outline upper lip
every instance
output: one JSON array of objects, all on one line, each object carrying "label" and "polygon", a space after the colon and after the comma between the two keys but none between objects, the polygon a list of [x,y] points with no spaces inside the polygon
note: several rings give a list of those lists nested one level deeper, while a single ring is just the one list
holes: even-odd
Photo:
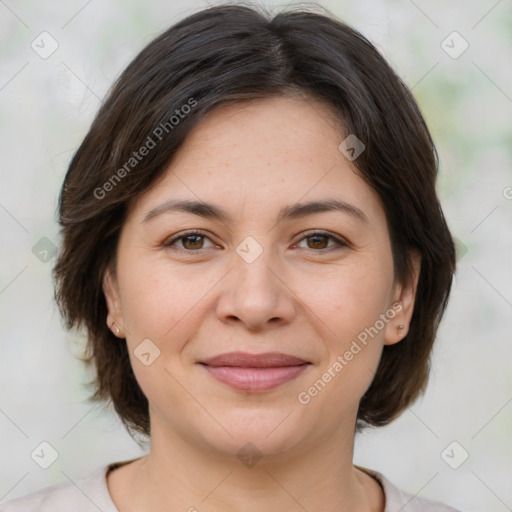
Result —
[{"label": "upper lip", "polygon": [[270,352],[259,354],[253,354],[242,352],[225,353],[199,362],[209,366],[253,367],[261,368],[268,367],[277,367],[294,366],[309,363],[298,357],[282,353],[274,352]]}]

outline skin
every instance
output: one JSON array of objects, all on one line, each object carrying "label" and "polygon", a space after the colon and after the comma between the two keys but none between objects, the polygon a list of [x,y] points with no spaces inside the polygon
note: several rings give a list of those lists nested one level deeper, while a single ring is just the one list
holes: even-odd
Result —
[{"label": "skin", "polygon": [[[104,287],[109,312],[107,323],[120,338],[126,338],[134,373],[150,404],[151,446],[149,454],[108,474],[108,488],[119,512],[159,510],[212,512],[227,511],[286,511],[321,510],[327,512],[383,512],[385,496],[376,480],[353,465],[354,429],[359,401],[373,379],[384,345],[396,344],[406,335],[412,313],[420,260],[413,254],[415,273],[408,286],[395,281],[387,220],[377,195],[354,171],[353,164],[337,149],[346,134],[327,106],[301,97],[276,97],[223,107],[213,112],[192,131],[161,179],[134,202],[121,232],[115,268],[105,274]],[[312,363],[300,376],[270,391],[256,394],[237,391],[212,378],[197,361],[235,350],[257,353],[276,351],[298,356]],[[298,402],[298,393],[306,391],[350,346],[352,340],[398,302],[402,308],[306,406]],[[363,211],[366,223],[344,212],[324,212],[276,224],[276,214],[285,204],[339,198]],[[143,224],[147,212],[170,199],[201,200],[219,205],[233,217],[231,222],[209,219],[186,212],[164,213]],[[148,367],[141,363],[133,352],[148,337],[161,353]],[[250,235],[264,251],[250,264],[235,249]],[[248,441],[255,445],[262,456],[252,468],[241,463],[236,454]],[[193,229],[203,230],[205,237],[180,238],[167,248],[163,243],[174,235]],[[339,247],[334,239],[311,237],[310,230],[324,230],[349,244]]]}]

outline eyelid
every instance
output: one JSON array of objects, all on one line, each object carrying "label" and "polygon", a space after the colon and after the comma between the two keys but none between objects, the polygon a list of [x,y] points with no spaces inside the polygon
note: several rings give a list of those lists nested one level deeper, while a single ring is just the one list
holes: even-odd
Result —
[{"label": "eyelid", "polygon": [[[324,236],[331,239],[337,244],[337,248],[347,247],[351,247],[351,244],[343,237],[321,229],[312,229],[307,231],[300,233],[301,238],[296,241],[293,245],[294,246],[306,239],[315,235]],[[180,232],[166,239],[161,245],[165,247],[172,247],[175,242],[183,238],[194,235],[198,235],[207,238],[215,244],[209,235],[205,232],[201,230],[188,230],[186,231]],[[198,253],[205,249],[192,250],[182,249],[178,247],[178,250],[189,253]],[[311,252],[320,253],[330,248],[319,249],[320,250],[310,249],[305,249]]]}]

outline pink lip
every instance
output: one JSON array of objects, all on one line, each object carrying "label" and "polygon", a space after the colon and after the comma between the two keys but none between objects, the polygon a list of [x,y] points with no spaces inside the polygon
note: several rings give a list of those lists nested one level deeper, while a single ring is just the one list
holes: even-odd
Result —
[{"label": "pink lip", "polygon": [[295,356],[279,353],[250,354],[241,352],[232,352],[214,357],[201,362],[204,367],[213,377],[235,389],[247,392],[263,392],[277,387],[297,377],[311,364]]},{"label": "pink lip", "polygon": [[256,368],[219,366],[204,366],[205,369],[216,379],[238,390],[249,392],[264,392],[279,386],[296,377],[306,369],[310,364],[304,363],[304,364],[295,366],[279,367]]},{"label": "pink lip", "polygon": [[274,352],[270,352],[259,354],[253,354],[242,352],[229,352],[199,362],[211,366],[231,366],[251,368],[259,368],[278,367],[293,366],[306,363],[308,362],[295,356],[288,355],[283,353]]}]

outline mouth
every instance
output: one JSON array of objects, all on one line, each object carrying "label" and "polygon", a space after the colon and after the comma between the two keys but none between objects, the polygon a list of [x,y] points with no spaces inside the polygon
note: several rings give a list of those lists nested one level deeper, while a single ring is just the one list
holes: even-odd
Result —
[{"label": "mouth", "polygon": [[233,352],[224,354],[199,362],[213,378],[237,390],[252,393],[264,392],[275,388],[299,376],[312,364],[298,357],[280,353],[251,354],[240,352]]}]

